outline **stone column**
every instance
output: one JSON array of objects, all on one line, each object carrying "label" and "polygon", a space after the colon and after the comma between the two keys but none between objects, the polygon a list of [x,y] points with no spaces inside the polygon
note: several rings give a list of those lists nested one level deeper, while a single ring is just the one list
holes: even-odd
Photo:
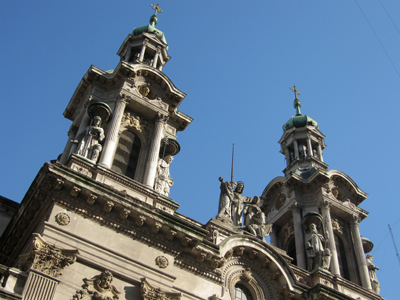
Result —
[{"label": "stone column", "polygon": [[63,164],[65,164],[69,156],[71,149],[74,144],[70,141],[73,140],[76,135],[78,129],[76,126],[72,125],[71,125],[70,129],[68,132],[68,140],[61,157],[60,159],[60,163]]},{"label": "stone column", "polygon": [[299,159],[299,152],[297,140],[295,139],[293,143],[294,143],[294,154],[296,159]]},{"label": "stone column", "polygon": [[291,162],[290,159],[290,155],[289,151],[287,147],[285,147],[284,151],[286,158],[287,162],[287,166],[289,166]]},{"label": "stone column", "polygon": [[149,187],[153,188],[157,167],[159,156],[161,140],[163,137],[163,128],[165,123],[168,119],[168,116],[158,113],[156,117],[152,138],[149,149],[145,172],[144,179],[143,183]]},{"label": "stone column", "polygon": [[312,145],[310,136],[308,136],[307,139],[307,147],[308,157],[312,157],[313,156]]},{"label": "stone column", "polygon": [[305,251],[304,236],[303,234],[301,218],[300,209],[299,205],[296,202],[291,208],[292,210],[293,220],[295,239],[296,252],[297,266],[304,269],[307,269],[305,255]]},{"label": "stone column", "polygon": [[318,145],[317,149],[320,161],[323,162],[323,158],[321,144],[322,141],[320,140],[318,144]]},{"label": "stone column", "polygon": [[120,126],[124,111],[127,103],[129,102],[130,98],[126,97],[126,96],[122,94],[117,97],[115,108],[109,125],[107,134],[105,140],[99,164],[108,168],[111,168],[112,163],[114,154],[117,146],[118,136]]},{"label": "stone column", "polygon": [[334,235],[330,213],[330,209],[331,203],[328,201],[324,200],[322,204],[322,214],[325,225],[325,227],[329,236],[325,238],[328,238],[328,246],[331,252],[331,261],[330,270],[332,274],[336,275],[340,275],[339,261],[338,260],[337,251],[335,242]]},{"label": "stone column", "polygon": [[131,52],[132,48],[130,47],[129,47],[125,55],[125,61],[129,62],[130,60],[131,53],[132,51]]},{"label": "stone column", "polygon": [[361,280],[361,283],[363,287],[369,290],[372,290],[368,269],[365,257],[365,254],[363,249],[361,237],[359,229],[358,216],[354,215],[353,218],[351,225],[351,230],[352,232],[355,249],[355,253],[359,271]]},{"label": "stone column", "polygon": [[147,45],[147,44],[148,43],[144,42],[142,47],[139,59],[140,62],[143,62],[145,52]]},{"label": "stone column", "polygon": [[278,246],[277,239],[277,232],[276,234],[277,229],[277,225],[272,225],[272,231],[270,233],[270,243],[275,246]]},{"label": "stone column", "polygon": [[160,49],[158,48],[157,47],[156,53],[154,57],[153,66],[155,68],[157,67],[157,63],[159,58],[160,53]]}]

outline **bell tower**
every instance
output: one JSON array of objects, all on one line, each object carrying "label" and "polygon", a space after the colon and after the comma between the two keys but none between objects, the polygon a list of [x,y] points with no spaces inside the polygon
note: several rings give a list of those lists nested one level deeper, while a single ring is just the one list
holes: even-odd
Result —
[{"label": "bell tower", "polygon": [[67,143],[61,156],[59,162],[80,173],[102,183],[106,183],[130,194],[137,194],[138,187],[155,193],[162,197],[167,197],[173,182],[169,169],[174,157],[181,150],[176,135],[178,131],[183,131],[193,119],[179,111],[178,107],[187,95],[175,87],[175,84],[161,71],[170,58],[168,54],[168,45],[164,33],[155,27],[158,20],[157,13],[163,12],[158,5],[151,5],[156,12],[151,16],[149,25],[134,28],[131,34],[125,39],[117,53],[120,57],[120,61],[115,70],[104,71],[92,65],[80,82],[63,115],[72,121]]},{"label": "bell tower", "polygon": [[291,88],[295,95],[294,106],[297,114],[283,125],[283,135],[279,141],[281,148],[281,153],[285,155],[287,164],[283,172],[285,177],[277,177],[270,182],[264,190],[262,196],[263,204],[261,208],[266,215],[267,223],[273,226],[271,234],[271,243],[285,251],[289,256],[293,258],[292,263],[312,274],[324,272],[356,283],[367,289],[372,289],[365,257],[365,253],[372,250],[373,244],[367,239],[360,237],[359,224],[369,213],[357,206],[368,197],[349,176],[338,170],[328,170],[328,166],[323,160],[323,150],[326,146],[324,141],[325,137],[318,128],[318,123],[306,115],[301,114],[300,110],[301,104],[298,98],[299,93],[295,86]]}]

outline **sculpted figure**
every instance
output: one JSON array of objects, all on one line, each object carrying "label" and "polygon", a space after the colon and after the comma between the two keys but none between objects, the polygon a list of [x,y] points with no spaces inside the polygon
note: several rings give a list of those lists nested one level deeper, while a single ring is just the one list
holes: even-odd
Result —
[{"label": "sculpted figure", "polygon": [[259,205],[260,198],[257,196],[255,196],[250,204],[246,204],[243,212],[244,216],[244,224],[246,229],[251,233],[261,239],[262,239],[269,234],[265,228],[265,214],[263,213],[258,205]]},{"label": "sculpted figure", "polygon": [[242,194],[244,187],[244,183],[242,182],[238,182],[236,187],[233,193],[232,206],[231,215],[232,213],[232,221],[234,226],[242,226],[242,216],[243,206],[245,203],[249,203],[253,201],[253,197],[247,197],[242,195]]},{"label": "sculpted figure", "polygon": [[87,127],[84,132],[77,137],[77,140],[71,141],[74,143],[78,143],[78,148],[77,146],[76,154],[89,159],[96,162],[102,149],[100,142],[104,140],[104,131],[101,127],[101,118],[97,116],[93,118],[90,126]]},{"label": "sculpted figure", "polygon": [[167,156],[163,159],[159,159],[159,161],[157,169],[157,174],[155,182],[155,190],[161,194],[165,196],[169,196],[170,188],[174,183],[173,179],[170,176],[169,168],[170,164],[173,160],[173,156]]},{"label": "sculpted figure", "polygon": [[224,182],[222,177],[219,177],[219,181],[221,182],[220,188],[221,190],[219,202],[219,207],[218,214],[216,218],[220,220],[225,222],[232,223],[232,204],[234,195],[233,194],[233,190],[236,186],[236,183],[232,182]]},{"label": "sculpted figure", "polygon": [[308,264],[308,270],[311,271],[319,267],[323,267],[324,246],[326,241],[323,235],[319,234],[317,228],[316,224],[312,223],[309,226],[309,231],[306,235],[305,239],[306,249]]},{"label": "sculpted figure", "polygon": [[380,292],[380,285],[377,279],[377,277],[375,271],[375,270],[379,270],[379,268],[375,266],[372,262],[373,260],[373,256],[369,254],[366,258],[368,270],[369,270],[369,275],[371,283],[372,288],[375,293],[379,294]]}]

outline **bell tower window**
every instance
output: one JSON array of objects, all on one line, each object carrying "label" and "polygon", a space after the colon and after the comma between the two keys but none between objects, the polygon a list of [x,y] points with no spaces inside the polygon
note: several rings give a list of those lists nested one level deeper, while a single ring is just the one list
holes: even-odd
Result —
[{"label": "bell tower window", "polygon": [[119,141],[114,158],[113,164],[111,169],[124,175],[134,179],[135,174],[138,162],[141,145],[141,141],[139,137],[134,132],[127,130],[122,132],[119,138]]},{"label": "bell tower window", "polygon": [[341,238],[336,235],[335,236],[335,241],[338,257],[340,272],[343,278],[350,280],[349,268],[348,267],[346,255],[345,247],[344,243]]}]

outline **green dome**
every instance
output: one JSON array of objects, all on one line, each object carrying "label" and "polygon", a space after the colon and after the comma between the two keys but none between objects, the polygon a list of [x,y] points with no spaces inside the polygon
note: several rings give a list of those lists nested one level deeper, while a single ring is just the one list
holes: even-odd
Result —
[{"label": "green dome", "polygon": [[[156,15],[153,15],[150,19],[150,24],[148,25],[143,26],[134,28],[132,32],[132,34],[133,36],[138,35],[144,32],[146,32],[151,33],[156,35],[158,39],[159,39],[164,43],[167,45],[168,45],[165,37],[164,33],[156,28],[155,27],[156,23],[157,24],[158,19]],[[167,47],[168,50],[168,46]]]},{"label": "green dome", "polygon": [[300,111],[301,104],[297,97],[294,101],[294,106],[296,109],[297,114],[289,119],[282,127],[284,132],[294,127],[299,128],[307,126],[314,126],[318,129],[318,123],[307,115],[302,115]]}]

